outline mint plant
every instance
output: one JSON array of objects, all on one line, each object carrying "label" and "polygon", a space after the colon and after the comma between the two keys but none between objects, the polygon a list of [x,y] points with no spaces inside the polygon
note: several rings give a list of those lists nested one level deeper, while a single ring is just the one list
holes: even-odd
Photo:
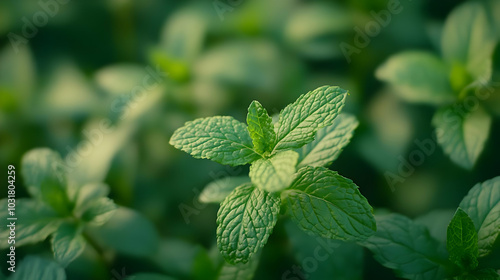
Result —
[{"label": "mint plant", "polygon": [[425,225],[398,214],[391,214],[377,217],[378,230],[376,234],[360,243],[373,252],[375,259],[385,266],[395,270],[398,276],[408,279],[500,279],[498,272],[500,265],[498,261],[500,234],[500,177],[496,177],[490,180],[475,185],[463,199],[447,227],[443,232],[445,243],[441,242],[431,234]]},{"label": "mint plant", "polygon": [[352,181],[324,167],[336,159],[342,149],[349,141],[358,123],[355,118],[349,115],[339,115],[344,105],[348,92],[336,86],[323,86],[301,96],[293,103],[280,112],[278,121],[274,123],[264,107],[256,100],[249,105],[246,125],[231,117],[218,116],[198,119],[188,122],[182,127],[175,131],[170,141],[171,145],[200,159],[209,159],[219,163],[233,166],[250,164],[249,177],[239,177],[226,179],[210,185],[201,193],[200,200],[206,202],[221,202],[217,217],[217,242],[219,250],[226,261],[231,264],[246,263],[265,245],[277,221],[280,212],[286,213],[303,230],[311,234],[343,240],[364,240],[375,232],[376,226],[371,207]]},{"label": "mint plant", "polygon": [[497,41],[494,29],[489,23],[487,13],[482,4],[478,2],[467,2],[455,9],[446,20],[442,33],[440,45],[441,49],[441,57],[429,51],[406,51],[393,56],[377,69],[376,74],[377,78],[389,84],[401,98],[409,102],[427,104],[438,107],[431,124],[436,128],[437,141],[454,163],[466,169],[472,169],[481,153],[488,138],[492,119],[491,114],[486,110],[484,105],[491,93],[490,83],[492,75],[493,53]]},{"label": "mint plant", "polygon": [[[39,148],[27,152],[22,159],[21,171],[27,191],[32,198],[22,198],[16,199],[16,205],[14,215],[17,219],[16,224],[15,248],[44,241],[47,237],[51,236],[51,245],[55,260],[62,266],[66,266],[82,253],[87,243],[86,239],[83,234],[85,227],[94,225],[98,226],[104,224],[113,214],[117,207],[113,201],[107,197],[109,189],[104,183],[92,183],[80,186],[66,174],[62,160],[58,153],[46,148]],[[1,199],[0,204],[0,213],[5,221],[9,213],[7,199]],[[0,240],[8,240],[9,231],[0,231]],[[0,248],[4,249],[11,245],[3,241]]]}]

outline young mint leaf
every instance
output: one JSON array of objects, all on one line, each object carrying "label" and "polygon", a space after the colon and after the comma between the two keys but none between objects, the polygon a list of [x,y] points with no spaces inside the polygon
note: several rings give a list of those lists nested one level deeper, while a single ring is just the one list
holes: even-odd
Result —
[{"label": "young mint leaf", "polygon": [[83,237],[78,230],[75,225],[63,225],[53,234],[51,242],[52,246],[52,250],[54,254],[56,260],[61,266],[65,267],[81,254],[85,248],[86,242]]},{"label": "young mint leaf", "polygon": [[249,174],[252,181],[258,188],[270,192],[276,192],[286,188],[293,182],[297,161],[299,156],[297,152],[291,151],[285,151],[276,154],[268,159],[260,159],[252,163]]},{"label": "young mint leaf", "polygon": [[248,183],[252,180],[247,176],[242,176],[240,177],[228,177],[217,180],[210,183],[204,188],[199,197],[199,200],[204,203],[219,203],[223,201],[235,188],[243,184]]},{"label": "young mint leaf", "polygon": [[253,144],[256,152],[262,154],[267,152],[271,152],[274,146],[274,141],[276,136],[272,122],[272,118],[268,114],[265,108],[257,101],[253,101],[250,105],[248,109],[247,122],[248,126],[248,130],[252,139]]},{"label": "young mint leaf", "polygon": [[113,215],[118,206],[112,200],[107,197],[100,197],[93,201],[86,207],[84,212],[83,212],[81,217],[83,221],[87,221],[93,225],[101,225],[107,222]]},{"label": "young mint leaf", "polygon": [[21,262],[15,273],[12,273],[8,280],[66,280],[66,277],[64,269],[54,262],[39,257],[33,256],[26,256]]},{"label": "young mint leaf", "polygon": [[102,183],[90,183],[86,184],[79,188],[76,198],[75,207],[75,212],[77,216],[81,216],[81,215],[86,208],[91,203],[96,199],[103,197],[106,197],[109,193],[109,188],[106,184]]},{"label": "young mint leaf", "polygon": [[360,193],[357,186],[350,180],[339,175],[337,172],[331,171],[323,167],[304,167],[298,171],[296,178],[291,187],[282,192],[282,200],[287,209],[287,213],[291,216],[292,220],[298,224],[300,228],[308,232],[327,238],[347,240],[360,240],[365,239],[375,232],[376,226],[371,207],[366,200]]},{"label": "young mint leaf", "polygon": [[182,127],[176,130],[170,140],[170,144],[179,149],[191,154],[193,157],[203,159],[210,159],[219,163],[234,166],[247,164],[262,157],[252,149],[252,140],[245,125],[231,117],[222,117],[218,116],[216,117],[203,118],[188,122]]},{"label": "young mint leaf", "polygon": [[218,247],[225,260],[231,264],[242,263],[247,263],[256,252],[265,245],[277,221],[280,207],[280,198],[276,195],[262,190],[250,184],[245,184],[235,189],[222,203],[217,215],[217,241]]},{"label": "young mint leaf", "polygon": [[467,2],[452,11],[446,20],[443,30],[441,40],[441,47],[443,56],[450,64],[459,63],[465,66],[468,72],[475,78],[489,79],[491,72],[491,57],[496,41],[495,36],[488,20],[485,9],[481,3],[471,2]]},{"label": "young mint leaf", "polygon": [[348,91],[342,89],[336,86],[323,86],[301,96],[293,103],[289,105],[280,113],[279,120],[275,128],[277,135],[277,139],[273,154],[281,150],[296,149],[312,141],[317,130],[332,124],[334,119],[340,112],[344,105]]},{"label": "young mint leaf", "polygon": [[73,207],[70,202],[66,190],[65,186],[61,184],[61,182],[55,178],[47,178],[41,182],[40,190],[41,200],[52,208],[57,212],[62,215],[69,215],[69,214]]},{"label": "young mint leaf", "polygon": [[478,244],[480,258],[491,253],[494,244],[500,235],[500,177],[496,177],[482,183],[478,183],[471,189],[466,197],[462,201],[459,207],[465,211],[473,221],[478,232]]},{"label": "young mint leaf", "polygon": [[449,69],[441,59],[431,53],[419,51],[408,51],[391,56],[387,61],[376,70],[376,77],[379,79],[388,83],[395,88],[395,92],[402,98],[409,102],[433,104],[442,104],[452,102],[457,99],[451,87],[449,77]]},{"label": "young mint leaf", "polygon": [[468,271],[472,270],[477,267],[478,263],[477,256],[478,258],[478,237],[473,222],[467,214],[461,209],[459,207],[450,223],[447,230],[447,249],[450,254],[449,259],[460,267],[461,267]]},{"label": "young mint leaf", "polygon": [[355,117],[349,114],[341,113],[334,121],[332,125],[323,128],[318,131],[314,140],[296,151],[299,153],[299,163],[297,167],[300,168],[306,166],[328,166],[339,156],[345,146],[349,143],[354,131],[359,123]]},{"label": "young mint leaf", "polygon": [[41,186],[44,181],[52,181],[57,182],[59,186],[65,186],[66,182],[63,170],[63,162],[59,154],[47,148],[32,149],[24,155],[21,161],[21,171],[27,190],[31,195],[32,197],[37,198],[41,196]]},{"label": "young mint leaf", "polygon": [[250,280],[254,279],[254,275],[257,269],[259,262],[260,254],[256,254],[246,263],[239,263],[235,265],[230,264],[225,262],[222,266],[218,275],[217,280]]},{"label": "young mint leaf", "polygon": [[480,107],[476,107],[473,111],[465,112],[458,109],[462,106],[457,105],[449,106],[437,111],[432,121],[433,124],[436,128],[437,139],[444,151],[451,159],[456,164],[467,169],[472,169],[476,162],[484,147],[485,143],[488,138],[491,124],[491,116]]},{"label": "young mint leaf", "polygon": [[368,248],[374,254],[374,258],[384,266],[396,270],[396,274],[401,277],[407,279],[421,280],[444,279],[448,276],[447,267],[451,265],[448,260],[446,250],[443,245],[431,237],[427,229],[423,226],[399,214],[392,214],[377,217],[377,231],[373,236],[362,242],[362,245]]},{"label": "young mint leaf", "polygon": [[[62,222],[61,218],[57,216],[57,213],[49,207],[35,200],[24,198],[16,199],[16,215],[17,219],[15,227],[16,237],[15,242],[15,246],[18,247],[28,244],[37,243],[43,241],[51,234],[56,231]],[[0,202],[0,216],[5,222],[8,214],[7,205],[7,199],[2,199]],[[10,230],[2,230],[0,233],[0,240],[8,240]],[[7,242],[0,242],[0,249],[6,248],[10,246]]]}]

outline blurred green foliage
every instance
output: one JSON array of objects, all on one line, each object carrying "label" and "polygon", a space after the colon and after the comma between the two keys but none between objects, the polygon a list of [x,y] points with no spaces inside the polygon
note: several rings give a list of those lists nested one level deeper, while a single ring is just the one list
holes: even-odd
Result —
[{"label": "blurred green foliage", "polygon": [[[215,240],[217,206],[200,202],[198,198],[205,185],[228,176],[244,176],[249,167],[230,168],[205,160],[194,159],[168,145],[172,132],[190,119],[216,115],[230,115],[242,122],[251,100],[259,100],[273,116],[301,94],[325,84],[336,85],[351,91],[344,110],[356,116],[360,123],[349,145],[331,167],[355,182],[378,214],[396,212],[425,223],[432,233],[445,231],[457,206],[473,185],[500,175],[500,46],[500,0],[465,1],[353,0],[329,1],[222,1],[226,8],[221,14],[212,1],[147,0],[65,1],[61,0],[23,1],[0,1],[0,166],[5,169],[10,163],[20,170],[22,155],[33,148],[47,147],[61,154],[75,179],[81,184],[104,182],[111,188],[109,196],[119,207],[109,223],[86,231],[93,244],[64,269],[67,279],[111,279],[134,275],[139,279],[229,279],[235,278],[216,249]],[[318,241],[289,227],[289,221],[280,220],[255,266],[255,279],[282,279],[286,272],[302,266]],[[481,117],[470,118],[463,140],[487,134],[479,144],[464,140],[474,161],[465,162],[451,155],[435,132],[436,102],[446,108],[450,102],[461,101],[478,91],[489,96],[481,101]],[[378,263],[369,252],[354,244],[343,244],[312,272],[299,271],[288,277],[325,279],[395,279],[397,274]],[[51,279],[59,279],[62,269],[53,258],[48,239],[41,243],[18,247],[15,253],[19,268],[40,266],[50,270]],[[18,175],[16,179],[16,198],[29,198],[28,183]],[[0,278],[10,275],[5,261],[8,250],[0,250]],[[13,279],[39,279],[25,270],[15,273]],[[341,47],[342,42],[357,48],[347,59]],[[467,86],[486,75],[488,81],[473,90]],[[399,2],[400,13],[382,13]],[[403,180],[387,180],[387,174],[395,174]],[[451,20],[457,21],[457,31],[448,25]],[[426,104],[407,102],[426,98]],[[467,14],[476,9],[481,10],[471,18]],[[492,264],[499,262],[496,255],[489,258]],[[5,188],[0,198],[8,196]],[[475,24],[462,27],[467,21]]]}]

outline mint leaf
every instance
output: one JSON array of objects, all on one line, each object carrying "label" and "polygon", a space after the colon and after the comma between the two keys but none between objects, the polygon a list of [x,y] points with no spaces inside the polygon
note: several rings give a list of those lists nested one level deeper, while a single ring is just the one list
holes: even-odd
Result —
[{"label": "mint leaf", "polygon": [[285,151],[274,155],[268,159],[259,159],[251,164],[249,175],[253,182],[258,188],[270,192],[275,192],[287,188],[292,182],[294,178],[294,174],[296,170],[296,166],[299,155],[293,151]]},{"label": "mint leaf", "polygon": [[[25,198],[16,199],[16,216],[18,219],[16,222],[16,234],[15,245],[18,247],[28,244],[37,243],[43,241],[51,234],[56,231],[62,222],[61,218],[58,217],[56,212],[47,206],[35,200]],[[8,215],[7,204],[8,206],[7,199],[2,199],[0,202],[0,217],[5,221]],[[10,230],[2,230],[0,233],[0,240],[8,240]],[[0,242],[0,249],[6,248],[10,246],[7,242]]]},{"label": "mint leaf", "polygon": [[170,144],[179,149],[191,154],[193,157],[203,159],[210,159],[219,163],[233,166],[246,164],[262,157],[254,151],[252,147],[252,140],[245,125],[231,117],[222,117],[218,116],[216,117],[202,118],[187,122],[184,126],[176,130],[170,140]]},{"label": "mint leaf", "polygon": [[40,280],[66,280],[65,270],[56,263],[39,257],[33,256],[26,256],[21,262],[18,268],[15,273],[11,274],[10,280],[29,280],[33,279]]},{"label": "mint leaf", "polygon": [[320,129],[316,134],[315,140],[297,150],[299,154],[299,161],[298,168],[306,166],[327,166],[337,159],[345,146],[349,143],[354,131],[359,123],[355,117],[349,114],[341,113],[334,121],[332,125]]},{"label": "mint leaf", "polygon": [[427,229],[423,226],[414,222],[406,217],[398,214],[389,214],[391,215],[377,216],[377,232],[361,244],[367,248],[374,254],[374,258],[384,266],[396,270],[396,274],[402,278],[419,280],[422,279],[445,279],[447,275],[447,268],[450,264],[447,258],[446,250],[443,245],[431,237]]},{"label": "mint leaf", "polygon": [[491,124],[491,116],[480,107],[476,107],[473,111],[467,112],[460,111],[460,104],[449,106],[437,111],[432,121],[433,124],[436,128],[437,140],[445,152],[455,164],[467,169],[472,169],[483,149],[488,138]]},{"label": "mint leaf", "polygon": [[65,225],[67,226],[62,226],[54,233],[51,241],[52,245],[52,250],[54,254],[56,261],[65,267],[81,254],[85,248],[86,242],[83,237],[74,225]]},{"label": "mint leaf", "polygon": [[478,258],[478,237],[473,222],[467,214],[462,209],[458,208],[447,229],[447,249],[450,254],[449,259],[459,266],[469,271],[477,267],[478,263],[477,256]]},{"label": "mint leaf", "polygon": [[491,72],[491,57],[496,42],[495,37],[484,8],[480,3],[469,2],[461,5],[457,8],[453,10],[446,20],[442,33],[441,46],[443,57],[450,63],[459,63],[465,66],[468,72],[475,78],[489,79]]},{"label": "mint leaf", "polygon": [[210,183],[204,188],[199,197],[199,200],[204,203],[219,203],[223,201],[235,188],[243,184],[248,183],[252,180],[247,176],[242,176],[240,177],[228,177],[217,180]]},{"label": "mint leaf", "polygon": [[88,206],[91,203],[96,199],[103,197],[106,197],[109,193],[109,188],[106,184],[102,183],[89,183],[79,188],[77,195],[76,194],[75,211],[77,216],[81,216],[83,212]]},{"label": "mint leaf", "polygon": [[428,52],[416,51],[407,51],[392,56],[382,65],[375,72],[377,78],[388,83],[395,88],[395,92],[406,101],[418,103],[437,104],[449,103],[454,101],[456,97],[451,87],[449,77],[449,67],[436,56]]},{"label": "mint leaf", "polygon": [[57,212],[62,215],[69,215],[69,214],[73,207],[69,200],[66,190],[65,186],[61,184],[61,182],[55,178],[47,178],[41,182],[40,191],[41,196],[41,200],[51,207]]},{"label": "mint leaf", "polygon": [[312,141],[317,130],[324,127],[332,124],[334,119],[340,112],[344,105],[346,96],[348,92],[336,86],[323,86],[300,96],[294,103],[289,105],[280,113],[279,120],[275,128],[277,135],[277,139],[273,153],[281,150],[292,149],[296,149]]},{"label": "mint leaf", "polygon": [[81,217],[83,221],[89,222],[94,225],[101,225],[107,222],[113,215],[118,206],[110,199],[106,197],[101,197],[93,201],[86,207],[84,212],[83,212]]},{"label": "mint leaf", "polygon": [[222,203],[217,215],[217,241],[218,247],[225,260],[232,264],[241,263],[247,263],[250,259],[258,250],[264,246],[276,223],[280,205],[280,198],[274,194],[268,193],[250,184],[246,184],[235,189]]},{"label": "mint leaf", "polygon": [[252,280],[257,269],[259,262],[259,254],[255,254],[247,263],[239,263],[235,265],[230,264],[225,262],[222,266],[218,276],[216,280]]},{"label": "mint leaf", "polygon": [[272,118],[268,114],[265,108],[257,101],[253,101],[250,105],[248,109],[247,122],[248,126],[248,130],[252,139],[253,144],[256,152],[261,154],[267,152],[271,152],[274,146],[274,143],[276,136],[272,122]]},{"label": "mint leaf", "polygon": [[358,240],[367,238],[375,232],[376,226],[371,207],[366,200],[360,193],[357,186],[350,180],[339,175],[337,172],[331,171],[323,167],[305,167],[299,170],[295,180],[290,188],[283,191],[282,196],[283,203],[286,207],[287,212],[300,228],[308,232],[327,238],[347,240]]},{"label": "mint leaf", "polygon": [[47,148],[40,148],[31,150],[24,155],[21,161],[21,171],[27,190],[33,198],[37,198],[41,196],[41,186],[44,181],[51,181],[58,184],[60,186],[66,186],[65,177],[63,172],[64,168],[63,162],[59,154]]},{"label": "mint leaf", "polygon": [[482,257],[491,253],[494,244],[500,234],[500,177],[496,177],[482,183],[478,183],[469,191],[468,195],[464,198],[460,204],[460,207],[467,213],[474,223],[475,227],[478,232],[478,238],[479,256]]}]

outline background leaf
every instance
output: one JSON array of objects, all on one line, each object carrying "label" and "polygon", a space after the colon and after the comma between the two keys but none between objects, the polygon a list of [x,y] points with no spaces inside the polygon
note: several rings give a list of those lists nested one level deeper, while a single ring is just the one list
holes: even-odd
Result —
[{"label": "background leaf", "polygon": [[63,268],[57,264],[53,262],[40,257],[34,256],[28,256],[23,259],[19,265],[18,270],[9,277],[9,280],[66,280],[66,276]]},{"label": "background leaf", "polygon": [[247,176],[240,176],[238,177],[228,177],[216,180],[208,184],[203,190],[200,195],[199,200],[205,203],[219,203],[223,201],[235,188],[243,184],[248,183],[252,180]]}]

